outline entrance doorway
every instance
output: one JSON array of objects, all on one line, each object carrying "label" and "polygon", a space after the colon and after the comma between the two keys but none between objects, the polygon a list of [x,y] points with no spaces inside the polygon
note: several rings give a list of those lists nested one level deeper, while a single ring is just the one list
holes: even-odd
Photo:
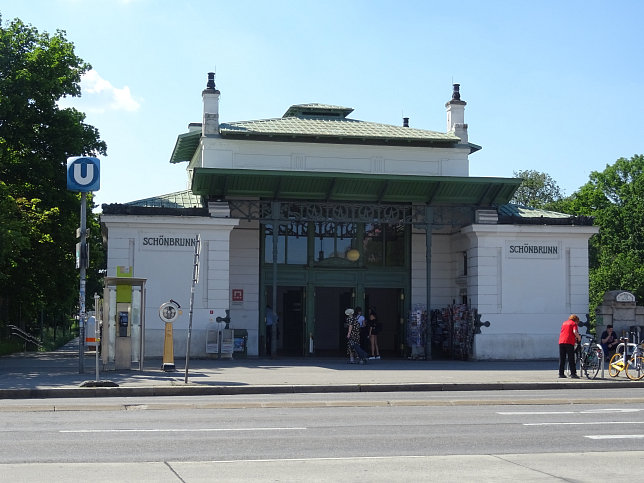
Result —
[{"label": "entrance doorway", "polygon": [[316,354],[322,356],[332,356],[337,357],[346,355],[346,330],[344,326],[345,317],[344,312],[346,308],[352,307],[352,301],[353,289],[345,287],[315,287],[315,303],[314,348]]},{"label": "entrance doorway", "polygon": [[297,287],[292,288],[281,288],[277,291],[282,303],[282,332],[283,336],[282,353],[289,356],[304,356],[304,325],[305,321],[304,317],[303,288]]},{"label": "entrance doorway", "polygon": [[365,288],[365,307],[363,311],[366,317],[370,307],[376,312],[378,321],[380,324],[380,332],[378,335],[378,344],[380,353],[384,355],[393,356],[399,356],[404,333],[403,324],[400,323],[402,311],[402,290],[398,288]]},{"label": "entrance doorway", "polygon": [[[305,320],[304,287],[278,287],[276,300],[277,304],[274,310],[278,317],[277,327],[273,329],[275,346],[273,348],[273,353],[288,356],[305,356]],[[272,287],[267,287],[265,298],[269,306],[272,299]]]}]

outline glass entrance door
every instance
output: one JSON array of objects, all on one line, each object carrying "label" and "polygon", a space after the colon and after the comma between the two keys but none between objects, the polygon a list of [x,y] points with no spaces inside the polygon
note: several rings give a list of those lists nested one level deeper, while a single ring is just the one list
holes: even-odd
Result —
[{"label": "glass entrance door", "polygon": [[373,309],[377,315],[377,318],[380,324],[380,331],[378,335],[378,345],[380,353],[390,356],[398,356],[400,352],[400,345],[404,342],[403,338],[404,334],[404,324],[401,324],[403,305],[402,290],[397,288],[365,288],[365,302],[366,307],[363,311],[367,317],[369,308]]},{"label": "glass entrance door", "polygon": [[303,288],[299,287],[285,288],[280,287],[278,290],[278,295],[281,299],[283,312],[282,319],[282,331],[283,335],[282,350],[282,354],[290,356],[304,356],[305,352],[304,327],[305,322],[304,311]]},{"label": "glass entrance door", "polygon": [[344,356],[346,352],[346,330],[344,326],[345,317],[344,312],[346,308],[352,307],[353,291],[351,288],[343,287],[315,287],[315,318],[314,341],[314,348],[316,355],[323,356]]}]

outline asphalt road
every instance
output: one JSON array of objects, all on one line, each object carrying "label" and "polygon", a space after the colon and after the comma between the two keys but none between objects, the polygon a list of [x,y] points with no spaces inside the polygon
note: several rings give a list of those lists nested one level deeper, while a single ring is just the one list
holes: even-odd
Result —
[{"label": "asphalt road", "polygon": [[605,390],[575,391],[514,391],[429,394],[425,393],[328,394],[278,396],[137,398],[29,401],[2,405],[0,416],[0,481],[81,481],[89,470],[93,481],[394,481],[404,479],[458,481],[559,481],[563,479],[588,480],[644,475],[644,390],[635,388],[626,392]]}]

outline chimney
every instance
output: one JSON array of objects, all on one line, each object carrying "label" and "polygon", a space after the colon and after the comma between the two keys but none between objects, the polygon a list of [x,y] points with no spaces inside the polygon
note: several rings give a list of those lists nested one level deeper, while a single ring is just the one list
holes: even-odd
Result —
[{"label": "chimney", "polygon": [[446,103],[447,113],[447,131],[452,132],[461,139],[461,143],[465,144],[468,143],[468,136],[467,131],[468,125],[464,123],[464,111],[466,103],[460,99],[460,84],[453,84],[453,88],[452,99]]},{"label": "chimney", "polygon": [[202,136],[211,136],[219,134],[219,111],[218,113],[219,103],[220,91],[216,89],[214,78],[215,74],[211,72],[208,75],[208,80],[206,89],[202,91],[203,107]]},{"label": "chimney", "polygon": [[409,119],[408,117],[404,117],[403,120],[403,127],[409,127]]}]

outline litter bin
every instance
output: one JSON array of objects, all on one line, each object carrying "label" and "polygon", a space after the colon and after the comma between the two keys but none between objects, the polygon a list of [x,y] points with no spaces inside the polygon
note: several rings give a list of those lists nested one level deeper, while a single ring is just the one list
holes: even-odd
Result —
[{"label": "litter bin", "polygon": [[239,357],[247,357],[247,349],[248,331],[245,329],[234,329],[234,334],[233,355]]}]

